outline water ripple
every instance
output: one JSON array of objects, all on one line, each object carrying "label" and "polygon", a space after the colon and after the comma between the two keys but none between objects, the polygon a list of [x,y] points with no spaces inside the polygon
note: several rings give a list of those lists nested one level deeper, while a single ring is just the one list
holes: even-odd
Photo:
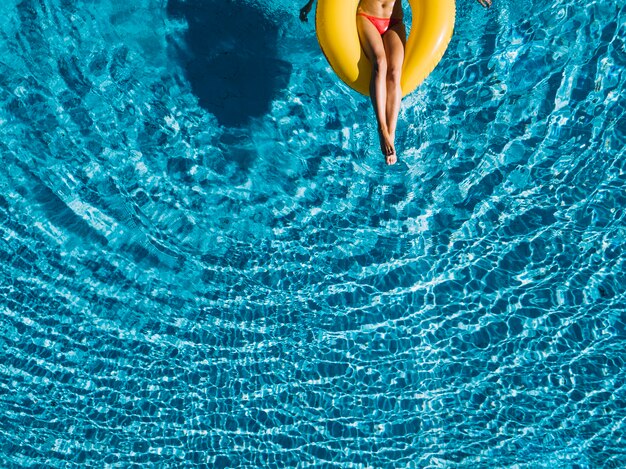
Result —
[{"label": "water ripple", "polygon": [[[3,168],[0,172],[0,342],[0,407],[2,413],[0,461],[7,466],[161,465],[227,467],[339,466],[349,467],[622,467],[626,393],[621,377],[626,336],[624,148],[626,141],[623,5],[576,2],[496,4],[487,12],[474,5],[458,6],[457,31],[441,64],[418,90],[403,101],[398,132],[399,165],[388,168],[380,157],[370,104],[337,81],[317,47],[310,25],[299,25],[292,2],[240,2],[272,29],[268,58],[282,73],[262,107],[234,110],[247,120],[233,125],[207,103],[183,58],[194,49],[196,2],[87,2],[79,0],[24,0],[2,4],[0,87]],[[214,46],[223,55],[236,49],[237,34]],[[226,83],[218,69],[213,79]],[[174,5],[187,14],[171,14]]]}]

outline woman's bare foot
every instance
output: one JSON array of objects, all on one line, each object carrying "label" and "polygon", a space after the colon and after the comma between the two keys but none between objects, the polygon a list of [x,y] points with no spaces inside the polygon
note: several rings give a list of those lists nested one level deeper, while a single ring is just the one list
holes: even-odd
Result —
[{"label": "woman's bare foot", "polygon": [[397,156],[395,148],[395,129],[394,129],[390,132],[389,137],[392,145],[392,149],[393,149],[392,153],[386,156],[386,161],[388,165],[392,165],[396,163],[397,161]]},{"label": "woman's bare foot", "polygon": [[381,128],[379,128],[379,136],[381,151],[386,158],[387,164],[394,164],[397,160],[394,147],[393,140],[390,136],[388,132]]},{"label": "woman's bare foot", "polygon": [[385,156],[385,160],[388,165],[396,164],[397,160],[397,156],[394,143],[395,139],[395,130],[393,133],[385,132],[380,133],[381,143],[381,150]]}]

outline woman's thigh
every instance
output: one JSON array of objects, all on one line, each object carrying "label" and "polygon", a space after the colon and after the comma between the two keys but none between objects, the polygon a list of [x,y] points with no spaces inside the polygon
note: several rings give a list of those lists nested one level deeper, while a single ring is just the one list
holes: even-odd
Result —
[{"label": "woman's thigh", "polygon": [[397,67],[401,68],[403,64],[406,40],[406,31],[403,23],[399,23],[388,29],[382,37],[382,39],[389,68],[393,69]]},{"label": "woman's thigh", "polygon": [[371,62],[375,63],[377,60],[384,59],[386,54],[385,47],[383,43],[383,39],[374,25],[365,17],[357,15],[357,28],[361,45],[366,55]]}]

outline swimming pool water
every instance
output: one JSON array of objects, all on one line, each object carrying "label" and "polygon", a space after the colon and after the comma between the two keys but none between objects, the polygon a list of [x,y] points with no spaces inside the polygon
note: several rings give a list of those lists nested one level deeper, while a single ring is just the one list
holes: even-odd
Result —
[{"label": "swimming pool water", "polygon": [[312,25],[297,21],[298,3],[291,0],[134,0],[10,0],[0,5],[0,188],[0,466],[5,467],[518,467],[625,468],[626,214],[625,2],[497,1],[489,11],[468,0],[457,4],[456,33],[440,65],[419,89],[404,100],[398,132],[399,164],[387,168],[379,151],[370,104],[337,81],[318,48]]}]

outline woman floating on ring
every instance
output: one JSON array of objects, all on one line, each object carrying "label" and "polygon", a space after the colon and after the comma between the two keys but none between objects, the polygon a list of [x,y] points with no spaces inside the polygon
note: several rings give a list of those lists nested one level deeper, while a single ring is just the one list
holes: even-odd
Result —
[{"label": "woman floating on ring", "polygon": [[[393,164],[397,162],[397,156],[395,146],[395,134],[402,96],[401,83],[401,77],[406,41],[406,32],[403,20],[404,16],[400,0],[359,0],[356,15],[357,29],[361,46],[365,54],[372,64],[372,74],[369,86],[369,92],[377,122],[381,150],[388,164]],[[300,9],[300,21],[307,21],[307,17],[313,6],[314,0],[309,0],[305,6]],[[491,6],[491,0],[478,0],[485,7]]]}]

